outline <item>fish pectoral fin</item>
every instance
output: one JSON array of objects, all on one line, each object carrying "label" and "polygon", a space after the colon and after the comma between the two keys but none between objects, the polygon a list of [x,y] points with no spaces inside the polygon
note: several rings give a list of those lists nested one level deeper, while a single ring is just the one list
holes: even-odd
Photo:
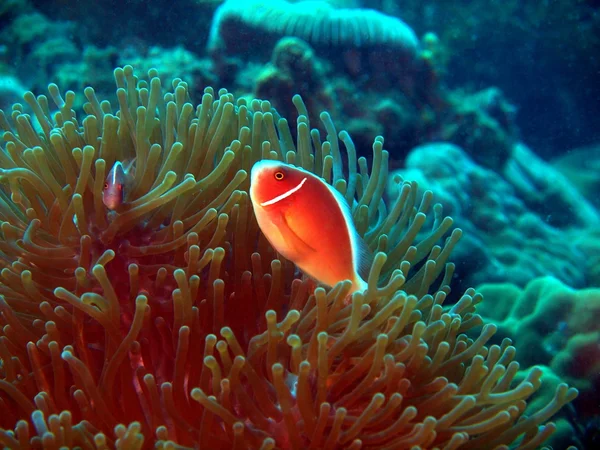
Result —
[{"label": "fish pectoral fin", "polygon": [[371,268],[373,264],[374,258],[373,254],[362,237],[355,232],[354,243],[356,246],[356,257],[357,261],[356,266],[356,270],[358,274],[364,281],[368,280]]},{"label": "fish pectoral fin", "polygon": [[124,170],[126,174],[128,174],[132,177],[136,176],[135,175],[135,172],[136,166],[135,166],[137,158],[137,156],[136,156],[127,163],[127,166]]},{"label": "fish pectoral fin", "polygon": [[316,252],[317,250],[302,239],[296,232],[290,224],[283,213],[280,217],[280,222],[278,225],[283,232],[283,235],[286,241],[286,243],[296,254],[296,258],[290,258],[295,260],[299,259],[298,257],[302,258]]}]

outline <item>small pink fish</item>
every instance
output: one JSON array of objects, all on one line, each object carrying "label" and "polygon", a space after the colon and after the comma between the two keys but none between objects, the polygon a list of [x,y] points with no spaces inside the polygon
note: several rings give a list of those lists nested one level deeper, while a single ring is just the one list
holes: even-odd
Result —
[{"label": "small pink fish", "polygon": [[115,162],[107,177],[104,185],[102,197],[104,205],[111,210],[117,209],[125,200],[128,190],[131,186],[135,171],[134,160],[128,163],[127,168],[124,168],[123,164],[119,161]]},{"label": "small pink fish", "polygon": [[367,273],[372,261],[371,253],[354,227],[350,209],[342,195],[322,179],[307,171],[278,161],[265,161],[256,162],[251,171],[250,197],[259,226],[267,239],[280,254],[297,265],[305,274],[328,286],[332,286],[339,282],[347,279],[352,282],[352,292],[365,290],[367,285],[360,273]]}]

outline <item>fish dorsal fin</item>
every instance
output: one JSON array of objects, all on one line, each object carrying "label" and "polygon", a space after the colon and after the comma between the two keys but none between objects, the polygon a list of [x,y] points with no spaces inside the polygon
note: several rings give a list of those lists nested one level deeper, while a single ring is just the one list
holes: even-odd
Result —
[{"label": "fish dorsal fin", "polygon": [[343,195],[332,186],[327,183],[322,181],[329,189],[334,196],[340,206],[340,208],[345,220],[351,241],[355,269],[359,276],[365,281],[367,281],[374,257],[363,238],[359,235],[353,221],[351,209]]}]

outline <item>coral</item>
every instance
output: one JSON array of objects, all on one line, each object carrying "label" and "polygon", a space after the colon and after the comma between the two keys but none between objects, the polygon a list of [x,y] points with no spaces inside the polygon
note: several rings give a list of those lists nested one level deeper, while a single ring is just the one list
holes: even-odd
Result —
[{"label": "coral", "polygon": [[548,222],[559,227],[575,226],[580,227],[595,227],[600,221],[600,214],[594,207],[577,189],[571,180],[543,160],[523,143],[517,143],[512,151],[512,155],[503,170],[503,175],[514,187],[518,194],[530,209],[539,211],[541,215],[546,215]]},{"label": "coral", "polygon": [[81,51],[72,38],[76,28],[73,23],[61,21],[53,21],[34,10],[29,12],[18,15],[0,31],[0,44],[7,44],[7,56],[18,69],[15,74],[20,79],[29,86],[38,87],[41,79],[46,80],[52,76],[56,65],[76,62],[81,56]]},{"label": "coral", "polygon": [[249,69],[242,70],[237,78],[236,86],[243,86],[244,80],[254,79],[253,96],[260,98],[269,98],[277,109],[283,116],[293,119],[297,116],[296,108],[290,100],[296,93],[306,98],[311,121],[319,120],[316,111],[327,110],[352,136],[360,156],[369,157],[369,149],[375,137],[384,134],[389,147],[395,149],[392,157],[396,160],[402,157],[403,150],[412,148],[421,136],[423,121],[420,120],[418,108],[423,108],[423,98],[411,97],[402,91],[402,86],[398,83],[392,88],[383,90],[373,82],[366,86],[362,83],[356,83],[346,75],[336,70],[335,65],[325,57],[319,57],[309,44],[297,38],[286,37],[279,40],[274,48],[269,63],[260,66],[259,74],[254,73],[253,64],[249,64]]},{"label": "coral", "polygon": [[[550,274],[573,286],[583,286],[586,279],[586,270],[582,263],[584,255],[570,238],[570,232],[550,225],[546,215],[540,216],[537,210],[529,207],[520,197],[517,189],[494,171],[477,165],[460,147],[447,143],[431,143],[412,149],[405,162],[406,168],[394,172],[406,178],[416,180],[421,188],[433,190],[436,194],[437,199],[465,232],[465,236],[455,250],[454,257],[460,270],[460,281],[469,285],[497,282],[508,282],[523,286],[533,278]],[[545,205],[560,214],[571,213],[572,221],[576,221],[576,211],[562,211],[559,203]],[[389,182],[388,191],[391,199],[396,195],[397,187]],[[584,206],[585,199],[580,198],[569,200],[574,204],[580,199]]]},{"label": "coral", "polygon": [[[54,65],[52,78],[60,87],[78,92],[92,84],[97,95],[107,99],[112,103],[117,101],[114,90],[114,80],[111,73],[115,66],[129,62],[139,68],[145,73],[153,67],[161,67],[160,79],[163,84],[168,83],[178,75],[192,86],[203,86],[215,82],[214,78],[207,69],[209,65],[206,59],[201,59],[190,52],[181,47],[168,49],[159,47],[141,48],[129,46],[121,50],[111,46],[104,48],[99,48],[93,45],[87,45],[77,61]],[[73,105],[73,109],[80,109],[87,100],[82,96],[76,98]],[[203,91],[190,93],[201,96]]]},{"label": "coral", "polygon": [[600,289],[596,288],[574,290],[551,276],[533,280],[524,288],[509,284],[486,284],[477,288],[488,300],[478,309],[486,322],[497,324],[499,329],[496,339],[507,337],[513,339],[520,350],[520,358],[525,367],[537,364],[549,366],[557,375],[575,385],[584,393],[577,402],[578,410],[590,414],[598,414],[598,404],[600,400],[600,326],[597,321],[600,316]]},{"label": "coral", "polygon": [[271,64],[291,76],[295,75],[306,84],[305,90],[320,87],[323,81],[321,78],[322,75],[318,63],[315,59],[313,49],[299,38],[282,38],[276,45],[272,53]]},{"label": "coral", "polygon": [[516,127],[514,123],[515,107],[509,103],[498,88],[490,88],[471,94],[454,91],[448,97],[448,106],[440,121],[437,139],[451,142],[466,150],[469,155],[480,165],[500,171],[510,156],[517,137]]},{"label": "coral", "polygon": [[380,92],[400,86],[404,92],[433,90],[435,76],[430,52],[422,53],[419,48],[419,41],[411,28],[399,19],[368,9],[337,8],[323,1],[312,1],[292,3],[283,0],[273,1],[254,0],[250,1],[229,0],[219,7],[213,18],[207,49],[213,60],[216,73],[226,81],[235,65],[232,61],[255,62],[263,63],[269,60],[275,44],[283,37],[296,37],[308,43],[318,56],[330,62],[336,72],[376,89]]},{"label": "coral", "polygon": [[256,46],[256,39],[262,35],[271,35],[279,37],[292,36],[300,38],[315,46],[341,48],[353,48],[387,46],[412,56],[416,56],[418,40],[412,29],[401,20],[370,9],[352,9],[336,8],[326,2],[320,1],[311,1],[292,3],[282,0],[228,0],[218,8],[213,19],[207,47],[210,53],[240,51],[240,40],[244,40],[245,36],[252,36],[252,45]]},{"label": "coral", "polygon": [[[83,117],[72,110],[75,95],[50,84],[49,95],[60,111],[51,118],[47,96],[24,95],[39,121],[42,133],[36,134],[20,105],[0,117],[5,143],[0,154],[0,265],[0,359],[0,441],[9,448],[75,447],[90,448],[328,448],[492,448],[517,441],[520,449],[535,448],[552,433],[556,425],[544,423],[578,393],[561,383],[545,407],[524,417],[527,400],[540,387],[542,372],[533,368],[520,383],[512,383],[519,368],[510,340],[487,346],[497,327],[488,323],[473,340],[464,335],[482,323],[475,309],[483,297],[470,288],[455,305],[443,308],[454,266],[446,261],[461,235],[460,229],[446,236],[452,225],[428,192],[418,197],[413,182],[400,182],[400,195],[387,207],[383,200],[389,156],[380,137],[374,141],[372,169],[359,157],[347,132],[337,132],[328,113],[321,114],[326,136],[311,128],[302,98],[293,99],[299,113],[295,142],[286,123],[267,101],[237,101],[226,91],[207,88],[197,108],[189,102],[187,84],[176,78],[165,93],[156,69],[149,72],[149,82],[136,79],[130,66],[115,70],[119,111],[86,87]],[[265,158],[281,159],[320,174],[351,203],[356,227],[375,254],[366,291],[345,299],[351,285],[345,280],[328,291],[297,275],[293,265],[278,258],[259,231],[248,198],[248,172],[255,161]],[[136,157],[135,179],[122,207],[111,213],[103,207],[101,193],[106,173],[115,161]],[[434,219],[431,229],[424,227],[429,209]],[[348,162],[342,162],[340,142],[347,148]]]},{"label": "coral", "polygon": [[584,260],[583,262],[587,277],[587,282],[589,286],[598,287],[600,288],[600,229],[596,226],[582,230],[580,229],[574,229],[569,232],[569,238],[577,248],[581,251],[584,256]]},{"label": "coral", "polygon": [[[53,69],[53,80],[59,85],[66,89],[72,90],[76,92],[80,92],[93,81],[96,90],[100,95],[107,96],[112,93],[111,101],[115,101],[114,92],[114,80],[110,75],[111,69],[115,67],[119,57],[119,51],[114,47],[100,48],[90,45],[85,47],[80,58],[74,61],[56,65]],[[86,101],[85,97],[81,98],[76,98],[73,108],[77,109],[81,108]]]},{"label": "coral", "polygon": [[4,0],[0,5],[0,23],[5,24],[19,15],[30,9],[30,3],[26,0]]},{"label": "coral", "polygon": [[287,38],[280,39],[274,47],[270,62],[263,67],[255,82],[253,95],[257,98],[269,98],[280,114],[292,120],[297,117],[297,111],[291,99],[297,94],[307,99],[307,108],[309,112],[309,120],[313,121],[317,119],[316,111],[326,110],[331,111],[336,103],[326,94],[322,63],[315,56],[311,47],[305,42],[297,38]]},{"label": "coral", "polygon": [[386,135],[386,141],[391,149],[390,160],[390,165],[398,165],[413,147],[420,143],[423,139],[427,139],[428,127],[434,123],[428,106],[421,103],[419,98],[411,97],[402,91],[401,87],[397,85],[393,88],[382,91],[371,87],[365,87],[345,77],[339,77],[328,75],[328,80],[325,92],[335,100],[336,122],[340,123],[351,133],[356,144],[357,150],[361,156],[369,157],[368,150],[374,137],[381,134]]},{"label": "coral", "polygon": [[325,2],[241,2],[230,0],[221,5],[213,20],[208,48],[220,83],[236,86],[240,95],[267,96],[285,116],[295,118],[295,111],[289,100],[296,93],[310,98],[309,111],[329,110],[337,123],[352,131],[360,156],[368,156],[370,144],[376,135],[384,133],[395,160],[401,159],[408,150],[422,141],[419,137],[428,136],[435,112],[444,102],[443,92],[439,85],[441,53],[432,33],[427,35],[426,46],[422,49],[413,31],[402,21],[375,11],[356,8],[337,8]]},{"label": "coral", "polygon": [[[132,65],[145,74],[154,67],[161,67],[160,77],[163,84],[167,83],[175,77],[179,77],[189,83],[189,87],[192,89],[197,86],[203,86],[211,84],[215,82],[216,78],[209,70],[210,64],[208,59],[199,57],[194,53],[181,46],[170,48],[165,48],[157,46],[153,46],[146,49],[140,49],[133,47],[127,48],[120,52],[118,60],[120,65],[128,63]],[[203,91],[191,92],[191,94],[201,96]]]},{"label": "coral", "polygon": [[29,49],[37,43],[43,42],[44,38],[53,33],[53,23],[45,16],[36,12],[28,12],[30,13],[20,14],[13,18],[9,26],[5,27],[0,34],[2,41],[11,44],[15,49],[20,50],[22,45]]},{"label": "coral", "polygon": [[565,154],[551,160],[552,167],[559,171],[596,209],[600,210],[600,183],[600,145],[587,146],[582,148],[571,149]]}]

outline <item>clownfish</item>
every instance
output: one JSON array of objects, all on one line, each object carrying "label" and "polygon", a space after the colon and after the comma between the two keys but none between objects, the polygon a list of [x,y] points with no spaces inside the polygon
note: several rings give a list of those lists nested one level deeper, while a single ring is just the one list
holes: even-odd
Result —
[{"label": "clownfish", "polygon": [[366,290],[367,284],[361,274],[367,274],[372,261],[371,253],[354,227],[350,208],[341,194],[319,177],[303,169],[277,161],[264,160],[256,163],[251,170],[250,196],[257,221],[262,232],[276,251],[295,264],[308,276],[325,285],[331,287],[343,280],[350,280],[352,284],[351,293]]},{"label": "clownfish", "polygon": [[128,163],[128,164],[126,169],[120,161],[116,161],[106,178],[102,194],[102,199],[105,206],[110,210],[115,210],[124,202],[128,190],[131,186],[134,174],[134,160]]}]

